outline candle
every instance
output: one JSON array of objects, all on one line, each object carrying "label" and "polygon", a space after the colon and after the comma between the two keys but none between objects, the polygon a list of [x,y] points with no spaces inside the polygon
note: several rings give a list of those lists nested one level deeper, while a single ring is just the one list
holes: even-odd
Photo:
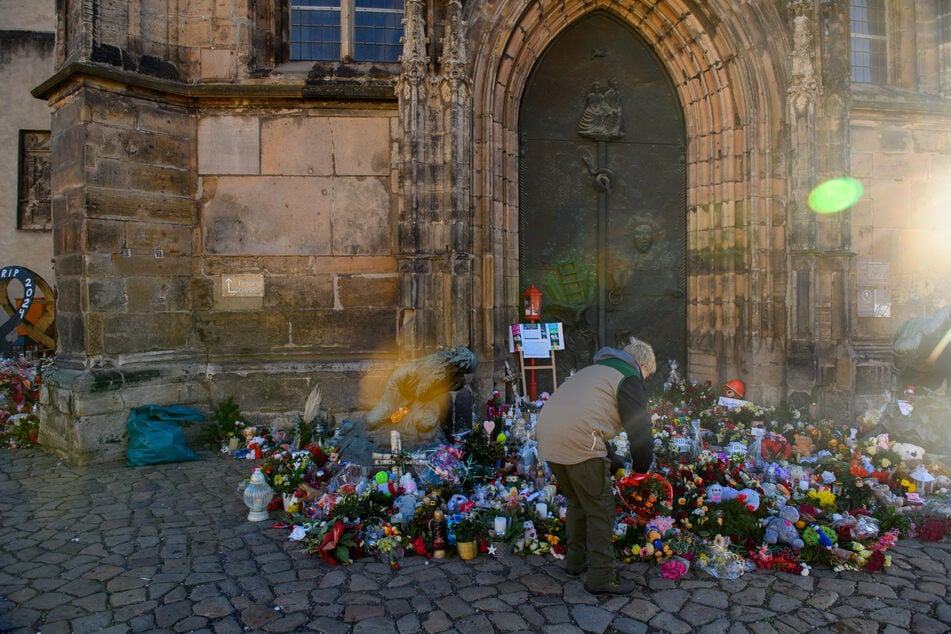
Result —
[{"label": "candle", "polygon": [[501,536],[506,532],[507,523],[507,519],[503,516],[496,516],[494,519],[494,527],[496,535]]},{"label": "candle", "polygon": [[547,517],[548,509],[547,503],[542,502],[536,503],[536,511],[539,516],[543,518]]}]

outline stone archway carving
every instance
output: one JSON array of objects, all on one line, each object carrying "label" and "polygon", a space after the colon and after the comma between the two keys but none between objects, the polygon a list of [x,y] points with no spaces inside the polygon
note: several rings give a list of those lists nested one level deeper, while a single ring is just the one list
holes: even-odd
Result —
[{"label": "stone archway carving", "polygon": [[678,0],[620,2],[615,0],[522,2],[501,0],[468,4],[464,13],[472,52],[474,117],[473,158],[474,252],[484,254],[476,286],[485,289],[486,300],[481,304],[486,350],[500,339],[517,309],[519,293],[517,239],[518,110],[521,96],[536,59],[558,33],[588,12],[600,10],[614,14],[650,42],[671,76],[683,107],[687,134],[688,372],[691,377],[713,379],[740,369],[748,376],[756,373],[755,365],[782,364],[786,326],[785,309],[774,305],[774,296],[784,291],[786,273],[783,258],[775,257],[774,218],[783,217],[782,193],[775,185],[785,167],[773,156],[784,116],[786,42],[774,35],[785,32],[783,18],[772,2],[718,11],[707,4]]}]

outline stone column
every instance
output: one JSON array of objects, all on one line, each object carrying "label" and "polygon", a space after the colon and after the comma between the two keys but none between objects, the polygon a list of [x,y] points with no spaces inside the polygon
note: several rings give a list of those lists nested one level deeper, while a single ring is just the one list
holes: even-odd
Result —
[{"label": "stone column", "polygon": [[191,283],[198,183],[194,166],[195,120],[187,106],[156,102],[129,89],[117,95],[113,87],[87,77],[82,84],[64,85],[51,96],[53,161],[54,258],[58,287],[57,310],[58,346],[55,365],[46,375],[40,442],[76,463],[115,460],[125,451],[124,435],[129,403],[195,402],[200,390],[190,373]]},{"label": "stone column", "polygon": [[[407,0],[401,73],[397,86],[402,139],[399,151],[401,195],[399,229],[400,318],[399,333],[401,352],[404,357],[413,358],[456,345],[471,346],[472,292],[473,267],[469,163],[471,136],[471,81],[466,72],[467,58],[459,0],[450,0],[444,7],[428,6],[423,0]],[[434,16],[444,14],[438,59],[430,52],[426,15]]]},{"label": "stone column", "polygon": [[849,269],[850,261],[848,212],[817,214],[809,207],[808,198],[813,188],[828,179],[848,175],[848,136],[847,115],[849,58],[845,40],[848,36],[847,5],[842,1],[793,0],[789,4],[792,39],[792,56],[790,60],[790,84],[787,90],[787,114],[789,126],[788,251],[790,276],[788,298],[790,320],[789,347],[787,354],[787,391],[796,405],[811,402],[825,396],[829,406],[851,388],[851,372],[848,362]]}]

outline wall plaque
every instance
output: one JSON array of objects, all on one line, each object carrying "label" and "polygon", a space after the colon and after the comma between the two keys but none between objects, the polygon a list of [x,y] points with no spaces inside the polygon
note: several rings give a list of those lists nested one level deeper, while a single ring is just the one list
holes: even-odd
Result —
[{"label": "wall plaque", "polygon": [[223,297],[264,297],[264,279],[263,274],[223,274],[221,277],[221,293]]}]

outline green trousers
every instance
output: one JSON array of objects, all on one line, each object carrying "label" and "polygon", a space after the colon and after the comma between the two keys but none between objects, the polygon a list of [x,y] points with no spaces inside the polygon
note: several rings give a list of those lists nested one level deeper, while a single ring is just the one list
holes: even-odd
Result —
[{"label": "green trousers", "polygon": [[575,566],[588,562],[587,583],[592,584],[610,583],[616,580],[614,545],[612,539],[616,513],[609,459],[605,458],[590,459],[575,465],[548,463],[567,500],[566,533],[566,560],[569,565]]}]

